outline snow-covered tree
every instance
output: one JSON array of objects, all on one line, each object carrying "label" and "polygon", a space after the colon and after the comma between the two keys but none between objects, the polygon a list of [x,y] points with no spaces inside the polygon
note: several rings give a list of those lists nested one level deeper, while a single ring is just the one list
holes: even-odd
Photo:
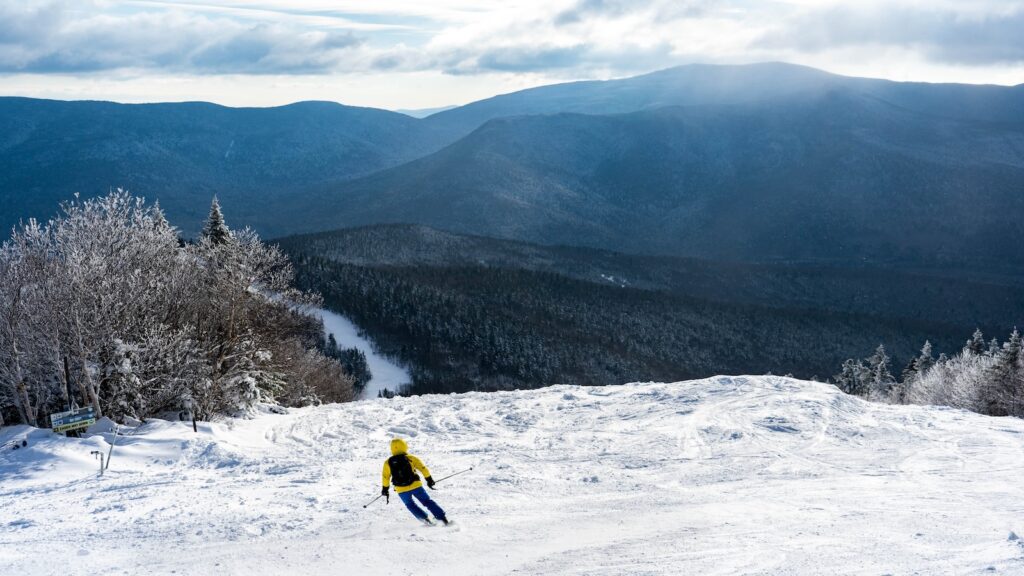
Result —
[{"label": "snow-covered tree", "polygon": [[995,356],[998,352],[1000,348],[1000,344],[997,338],[992,338],[989,344],[987,352],[990,356]]},{"label": "snow-covered tree", "polygon": [[[222,241],[227,230],[216,202],[211,212],[220,223],[196,243],[183,245],[161,211],[120,190],[104,197],[64,204],[62,215],[43,226],[32,221],[18,229],[0,249],[0,411],[7,407],[25,422],[41,425],[39,416],[71,404],[92,405],[99,415],[142,418],[162,412],[187,408],[203,418],[243,409],[255,402],[283,398],[309,401],[310,393],[292,393],[292,389],[326,389],[322,378],[307,367],[318,364],[324,373],[341,366],[318,351],[322,328],[302,312],[317,299],[293,289],[290,263],[276,248],[263,244],[249,229],[230,234],[230,241]],[[312,355],[302,363],[274,357],[281,350],[294,350],[296,346]],[[349,398],[337,389],[351,389],[351,381],[342,379],[326,394],[338,402]]]},{"label": "snow-covered tree", "polygon": [[994,361],[988,371],[988,380],[983,390],[984,402],[987,413],[997,415],[1021,415],[1024,411],[1024,374],[1021,369],[1022,365],[1022,338],[1020,332],[1015,328],[1008,339],[994,357]]},{"label": "snow-covered tree", "polygon": [[849,359],[843,362],[841,373],[833,377],[836,386],[846,393],[859,396],[864,396],[868,394],[871,383],[871,370],[866,366],[862,360],[854,359]]},{"label": "snow-covered tree", "polygon": [[230,231],[226,224],[218,199],[216,196],[212,199],[210,211],[206,222],[202,231],[202,237],[212,243],[218,245],[224,244],[230,241],[232,236]]},{"label": "snow-covered tree", "polygon": [[985,344],[983,336],[977,331],[960,352],[952,357],[941,354],[935,360],[930,342],[926,342],[918,356],[911,361],[903,372],[901,381],[889,384],[889,395],[885,399],[876,393],[888,379],[880,366],[888,360],[881,346],[866,363],[850,360],[844,363],[844,372],[836,376],[837,385],[846,390],[857,390],[856,386],[851,387],[849,383],[860,370],[867,372],[865,387],[871,391],[868,396],[874,399],[902,403],[945,405],[992,415],[1024,416],[1024,337],[1015,329],[1008,340],[993,352],[994,345]]},{"label": "snow-covered tree", "polygon": [[151,220],[155,228],[170,228],[171,226],[167,220],[165,214],[160,206],[159,201],[155,201],[151,210]]},{"label": "snow-covered tree", "polygon": [[983,333],[980,329],[976,329],[971,338],[966,343],[963,352],[975,354],[982,354],[986,352],[988,348],[988,346],[985,341]]},{"label": "snow-covered tree", "polygon": [[975,411],[984,411],[980,394],[987,380],[987,374],[993,361],[992,357],[985,354],[980,355],[965,351],[944,362],[939,362],[919,375],[907,388],[905,403],[936,405],[943,405]]},{"label": "snow-covered tree", "polygon": [[921,350],[920,354],[914,361],[914,365],[916,373],[925,373],[935,365],[936,361],[933,355],[933,349],[930,341],[926,341]]},{"label": "snow-covered tree", "polygon": [[867,366],[870,371],[870,384],[869,397],[879,399],[888,398],[891,388],[895,382],[895,378],[891,375],[890,366],[891,360],[887,354],[883,345],[879,344],[872,356],[867,359]]}]

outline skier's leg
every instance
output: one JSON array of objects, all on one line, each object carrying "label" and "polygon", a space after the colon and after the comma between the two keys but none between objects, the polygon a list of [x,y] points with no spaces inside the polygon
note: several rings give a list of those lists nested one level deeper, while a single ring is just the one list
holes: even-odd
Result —
[{"label": "skier's leg", "polygon": [[435,518],[444,521],[446,516],[443,510],[436,502],[432,500],[426,490],[421,487],[411,492],[422,504],[428,508]]},{"label": "skier's leg", "polygon": [[416,504],[413,499],[413,493],[416,491],[409,491],[405,492],[397,493],[410,512],[417,518],[421,520],[426,520],[428,517],[427,513],[418,506]]}]

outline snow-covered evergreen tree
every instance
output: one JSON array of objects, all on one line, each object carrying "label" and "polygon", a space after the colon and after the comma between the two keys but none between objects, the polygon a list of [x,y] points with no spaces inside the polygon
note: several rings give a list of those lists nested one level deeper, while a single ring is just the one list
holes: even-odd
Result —
[{"label": "snow-covered evergreen tree", "polygon": [[997,415],[1020,415],[1024,406],[1024,397],[1022,397],[1022,379],[1024,375],[1021,370],[1022,352],[1022,338],[1020,332],[1015,328],[1008,339],[994,357],[994,361],[988,372],[988,381],[984,389],[984,400],[987,413]]},{"label": "snow-covered evergreen tree", "polygon": [[895,382],[895,378],[891,375],[890,366],[891,360],[887,354],[883,345],[879,344],[872,356],[867,359],[867,366],[870,371],[870,388],[869,397],[881,399],[889,397],[890,389]]},{"label": "snow-covered evergreen tree", "polygon": [[867,395],[871,384],[871,371],[861,360],[855,359],[847,359],[842,366],[842,372],[833,377],[836,386],[846,393],[859,396],[863,396]]},{"label": "snow-covered evergreen tree", "polygon": [[931,342],[926,342],[919,355],[910,362],[902,374],[902,379],[889,385],[889,395],[884,398],[877,393],[888,379],[885,370],[880,369],[887,359],[883,348],[876,350],[865,366],[863,362],[851,360],[844,362],[844,372],[835,377],[837,385],[848,391],[858,389],[853,383],[857,365],[868,372],[867,395],[872,399],[903,403],[946,405],[992,415],[1024,416],[1024,337],[1015,329],[1008,340],[993,352],[994,344],[986,344],[980,332],[976,332],[959,354],[949,358],[944,353],[934,360]]},{"label": "snow-covered evergreen tree", "polygon": [[995,356],[998,352],[1000,348],[1000,344],[997,338],[993,337],[989,343],[987,353],[991,356]]},{"label": "snow-covered evergreen tree", "polygon": [[202,231],[202,237],[207,240],[216,245],[221,245],[227,243],[231,240],[232,235],[226,224],[218,199],[215,195],[211,203],[209,215]]},{"label": "snow-covered evergreen tree", "polygon": [[986,352],[988,348],[981,330],[980,329],[976,329],[971,338],[966,343],[964,349],[965,353],[982,354]]},{"label": "snow-covered evergreen tree", "polygon": [[159,201],[155,201],[151,210],[151,219],[155,228],[169,228],[170,224],[167,220],[165,214],[160,206]]},{"label": "snow-covered evergreen tree", "polygon": [[[933,355],[933,349],[930,341],[926,341],[921,350],[920,354],[914,361],[914,368],[917,373],[925,373],[935,365],[936,361]],[[981,344],[984,344],[983,339]]]}]

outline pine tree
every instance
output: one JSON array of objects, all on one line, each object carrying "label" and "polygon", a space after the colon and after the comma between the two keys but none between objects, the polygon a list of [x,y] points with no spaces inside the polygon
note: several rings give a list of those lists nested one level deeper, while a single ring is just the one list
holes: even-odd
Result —
[{"label": "pine tree", "polygon": [[865,366],[861,360],[853,359],[847,359],[842,366],[842,372],[833,377],[836,386],[844,392],[848,394],[862,396],[866,394],[869,381],[870,370]]},{"label": "pine tree", "polygon": [[964,352],[979,355],[985,353],[987,349],[987,346],[982,332],[980,329],[976,329],[972,336],[972,338],[967,341],[964,348]]},{"label": "pine tree", "polygon": [[990,356],[995,356],[998,352],[1000,348],[1000,345],[997,339],[993,337],[989,344],[987,354]]},{"label": "pine tree", "polygon": [[1003,344],[999,357],[1000,363],[1007,369],[1013,369],[1017,364],[1021,353],[1022,345],[1022,338],[1017,328],[1014,328],[1009,340]]},{"label": "pine tree", "polygon": [[228,243],[232,237],[231,233],[225,222],[219,203],[218,198],[215,196],[212,201],[209,215],[202,232],[202,237],[217,245],[222,245]]},{"label": "pine tree", "polygon": [[151,211],[151,218],[155,229],[162,229],[170,227],[170,225],[158,201],[155,201]]},{"label": "pine tree", "polygon": [[[889,399],[893,402],[899,404],[906,404],[910,400],[911,392],[915,387],[920,379],[924,378],[928,372],[937,363],[932,354],[932,347],[930,341],[926,341],[919,356],[912,358],[902,373],[900,381],[889,386]],[[970,354],[965,346],[964,355]]]},{"label": "pine tree", "polygon": [[1011,415],[1019,411],[1020,398],[1019,389],[1022,342],[1022,338],[1019,332],[1015,327],[1009,339],[996,354],[994,363],[988,372],[988,385],[983,392],[983,403],[988,414],[1000,416]]},{"label": "pine tree", "polygon": [[868,360],[868,367],[870,371],[870,383],[872,393],[885,397],[888,396],[891,386],[896,382],[890,371],[890,359],[887,354],[883,345],[880,344],[873,355]]},{"label": "pine tree", "polygon": [[912,383],[918,376],[917,364],[918,364],[917,358],[912,358],[907,364],[901,373],[901,382],[908,384]]},{"label": "pine tree", "polygon": [[[932,354],[932,346],[930,341],[926,341],[919,356],[914,361],[914,368],[917,373],[922,374],[934,366],[936,361]],[[976,331],[974,335],[980,336],[980,331]],[[982,338],[980,341],[983,347],[985,342]]]}]

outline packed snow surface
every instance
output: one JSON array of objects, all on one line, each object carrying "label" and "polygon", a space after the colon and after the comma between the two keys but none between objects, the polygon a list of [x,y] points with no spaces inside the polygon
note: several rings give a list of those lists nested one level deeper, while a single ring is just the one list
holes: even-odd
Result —
[{"label": "packed snow surface", "polygon": [[346,317],[332,311],[321,308],[314,308],[313,312],[322,319],[326,335],[333,334],[340,348],[357,348],[365,354],[367,359],[367,365],[371,374],[371,379],[366,385],[361,396],[365,398],[376,398],[380,391],[387,389],[393,392],[398,390],[411,382],[411,377],[407,369],[400,366],[390,359],[377,352],[373,345],[368,339],[361,335],[357,327]]},{"label": "packed snow surface", "polygon": [[[1024,574],[1024,472],[1024,421],[980,416],[950,409],[869,404],[826,385],[773,377],[720,377],[701,381],[589,388],[560,386],[533,391],[369,400],[203,424],[196,435],[188,424],[154,421],[119,439],[109,470],[100,478],[91,450],[106,450],[110,434],[75,440],[21,427],[3,429],[0,443],[28,436],[29,447],[0,452],[0,565],[4,574],[195,574],[412,575],[575,574],[580,575],[777,574]],[[441,483],[433,495],[457,523],[451,528],[419,526],[396,499],[361,507],[379,493],[381,467],[392,436],[402,436],[438,477],[472,466],[474,471]]]}]

